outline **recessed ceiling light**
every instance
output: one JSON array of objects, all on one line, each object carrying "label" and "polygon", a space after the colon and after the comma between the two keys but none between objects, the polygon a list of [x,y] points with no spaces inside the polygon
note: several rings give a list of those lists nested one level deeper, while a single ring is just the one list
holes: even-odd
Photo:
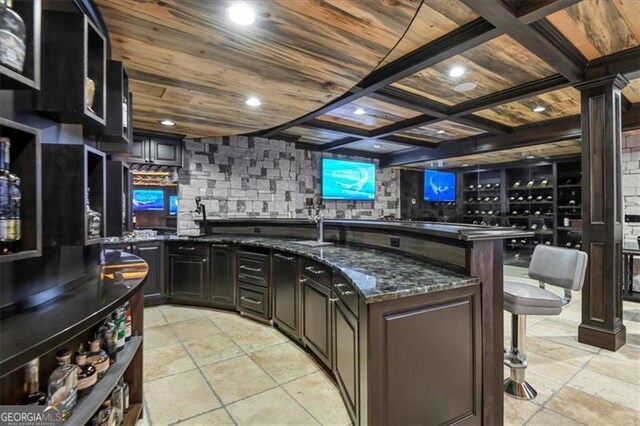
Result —
[{"label": "recessed ceiling light", "polygon": [[449,72],[449,76],[452,77],[458,77],[462,76],[465,72],[465,70],[463,67],[459,66],[454,66]]},{"label": "recessed ceiling light", "polygon": [[164,119],[160,121],[160,125],[161,124],[165,126],[175,126],[175,122],[169,119]]},{"label": "recessed ceiling light", "polygon": [[477,87],[477,84],[471,82],[467,82],[458,85],[453,88],[454,91],[459,92],[467,92],[473,90]]},{"label": "recessed ceiling light", "polygon": [[445,132],[446,131],[441,129],[436,132],[438,134],[444,134]]},{"label": "recessed ceiling light", "polygon": [[469,166],[469,163],[464,163],[460,166],[465,167]]},{"label": "recessed ceiling light", "polygon": [[525,157],[527,159],[532,159],[537,158],[533,155],[530,154]]},{"label": "recessed ceiling light", "polygon": [[247,106],[257,107],[261,105],[261,101],[258,98],[254,97],[249,97],[245,102]]},{"label": "recessed ceiling light", "polygon": [[361,108],[357,108],[353,113],[357,115],[362,115],[366,114],[366,111],[365,110]]},{"label": "recessed ceiling light", "polygon": [[382,146],[378,144],[373,145],[374,148],[382,148]]},{"label": "recessed ceiling light", "polygon": [[246,26],[253,24],[255,21],[255,13],[252,7],[251,7],[245,3],[236,3],[227,9],[228,16],[231,21],[237,25]]},{"label": "recessed ceiling light", "polygon": [[534,113],[535,112],[542,112],[546,110],[546,107],[541,105],[540,105],[538,106],[537,106],[532,109]]}]

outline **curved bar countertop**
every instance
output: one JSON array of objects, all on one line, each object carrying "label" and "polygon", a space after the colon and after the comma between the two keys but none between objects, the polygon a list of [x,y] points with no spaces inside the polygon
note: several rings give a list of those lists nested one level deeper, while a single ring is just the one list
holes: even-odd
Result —
[{"label": "curved bar countertop", "polygon": [[216,243],[229,243],[266,248],[308,257],[343,273],[354,285],[366,303],[371,303],[431,292],[477,284],[477,279],[425,262],[391,252],[357,246],[343,244],[318,248],[301,245],[290,239],[222,235],[191,238],[180,237],[170,238],[166,241],[182,241]]},{"label": "curved bar countertop", "polygon": [[105,249],[103,263],[92,276],[86,277],[72,286],[61,286],[61,291],[53,299],[43,300],[32,308],[1,320],[2,327],[0,335],[0,376],[18,368],[30,360],[63,343],[72,337],[93,326],[111,312],[124,303],[141,287],[148,270],[147,262],[131,254]]}]

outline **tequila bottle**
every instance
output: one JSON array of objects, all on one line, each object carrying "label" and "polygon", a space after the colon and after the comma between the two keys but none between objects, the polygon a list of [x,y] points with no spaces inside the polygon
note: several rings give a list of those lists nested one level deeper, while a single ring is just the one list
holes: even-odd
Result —
[{"label": "tequila bottle", "polygon": [[100,213],[95,211],[91,209],[90,205],[89,196],[89,189],[87,189],[86,205],[87,235],[88,239],[93,239],[101,237],[101,223],[102,217]]},{"label": "tequila bottle", "polygon": [[100,340],[96,338],[90,342],[90,350],[87,355],[87,362],[93,364],[96,369],[98,376],[98,381],[102,378],[108,369],[110,365],[110,361],[107,352],[101,349],[101,344]]},{"label": "tequila bottle", "polygon": [[0,0],[0,65],[7,67],[19,73],[23,72],[24,65],[26,54],[26,42],[27,38],[26,27],[23,20],[17,12],[12,9],[13,0]]},{"label": "tequila bottle", "polygon": [[110,360],[110,364],[114,364],[117,360],[117,328],[114,322],[108,318],[99,329],[99,335],[102,342],[103,347],[105,347],[108,353]]},{"label": "tequila bottle", "polygon": [[77,400],[77,391],[78,381],[77,366],[70,363],[71,357],[71,351],[64,350],[57,353],[56,358],[58,361],[58,366],[49,377],[48,386],[48,395],[47,404],[58,409],[63,419],[68,418],[75,407]]},{"label": "tequila bottle", "polygon": [[20,405],[44,405],[46,402],[46,394],[39,389],[39,359],[36,358],[25,365],[24,394],[20,402]]},{"label": "tequila bottle", "polygon": [[97,381],[98,376],[95,367],[91,364],[87,363],[87,356],[84,352],[81,346],[75,358],[78,369],[77,368],[78,386],[78,394],[80,397],[88,395],[92,390]]}]

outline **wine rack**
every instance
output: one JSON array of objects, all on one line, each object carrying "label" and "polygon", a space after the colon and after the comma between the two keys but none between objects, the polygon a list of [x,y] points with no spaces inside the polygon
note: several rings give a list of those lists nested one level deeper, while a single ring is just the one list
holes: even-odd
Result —
[{"label": "wine rack", "polygon": [[578,161],[570,161],[558,164],[558,187],[557,191],[558,203],[558,232],[557,245],[563,247],[582,249],[582,198],[581,185],[582,181],[581,170],[581,163]]},{"label": "wine rack", "polygon": [[0,263],[40,256],[42,252],[41,224],[42,220],[41,193],[41,172],[39,167],[41,159],[40,130],[15,122],[0,117],[0,136],[9,138],[11,143],[10,156],[10,171],[21,179],[21,238],[16,244],[16,248],[13,253],[0,255]]},{"label": "wine rack", "polygon": [[42,7],[41,0],[33,0],[29,1],[14,1],[12,8],[21,18],[25,25],[27,35],[26,44],[26,55],[23,69],[21,73],[4,66],[0,64],[0,87],[4,90],[19,90],[40,89],[41,33],[41,13]]},{"label": "wine rack", "polygon": [[479,170],[473,172],[463,173],[463,187],[462,214],[464,223],[493,226],[504,226],[503,205],[504,194],[503,173],[501,170]]}]

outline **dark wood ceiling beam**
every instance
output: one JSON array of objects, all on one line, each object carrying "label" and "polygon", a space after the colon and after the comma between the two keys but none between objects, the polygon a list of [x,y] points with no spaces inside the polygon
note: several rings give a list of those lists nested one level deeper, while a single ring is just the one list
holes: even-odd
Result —
[{"label": "dark wood ceiling beam", "polygon": [[445,118],[449,116],[449,108],[448,106],[428,99],[416,94],[400,89],[392,87],[386,87],[369,94],[368,97],[402,107],[425,114],[441,118]]},{"label": "dark wood ceiling beam", "polygon": [[317,110],[289,122],[266,131],[258,132],[258,136],[271,137],[289,128],[294,127],[356,100],[417,72],[486,42],[502,34],[502,32],[483,19],[479,18],[443,36],[373,72],[359,83],[357,87],[337,99]]},{"label": "dark wood ceiling beam", "polygon": [[523,2],[522,6],[516,8],[514,12],[522,23],[529,24],[542,19],[549,15],[564,9],[580,2],[582,0],[537,0],[531,1]]},{"label": "dark wood ceiling beam", "polygon": [[336,141],[320,145],[319,144],[318,150],[325,152],[329,152],[344,148],[345,146],[358,141],[363,140],[360,138],[348,137]]},{"label": "dark wood ceiling beam", "polygon": [[423,114],[418,116],[411,118],[376,129],[371,132],[371,137],[378,138],[382,138],[400,132],[409,130],[442,121],[442,118]]},{"label": "dark wood ceiling beam", "polygon": [[324,130],[340,133],[346,136],[355,137],[361,139],[365,138],[369,138],[372,134],[368,130],[346,125],[326,121],[318,120],[314,119],[299,125],[301,127]]},{"label": "dark wood ceiling beam", "polygon": [[612,54],[590,61],[587,65],[585,73],[587,79],[590,80],[613,75],[620,74],[624,75],[627,79],[631,79],[640,77],[640,46],[636,47]]},{"label": "dark wood ceiling beam", "polygon": [[583,80],[583,68],[567,55],[553,43],[535,29],[525,24],[509,10],[509,6],[499,0],[462,0],[462,2],[496,27],[501,30],[544,61],[570,81],[575,82]]},{"label": "dark wood ceiling beam", "polygon": [[533,23],[529,26],[536,31],[550,42],[563,54],[573,62],[579,66],[581,70],[584,70],[588,61],[582,53],[550,22],[546,19],[542,19]]},{"label": "dark wood ceiling beam", "polygon": [[502,134],[508,134],[512,132],[513,128],[509,126],[481,117],[472,115],[464,115],[466,116],[451,117],[450,120],[457,123],[465,125],[491,133]]}]

